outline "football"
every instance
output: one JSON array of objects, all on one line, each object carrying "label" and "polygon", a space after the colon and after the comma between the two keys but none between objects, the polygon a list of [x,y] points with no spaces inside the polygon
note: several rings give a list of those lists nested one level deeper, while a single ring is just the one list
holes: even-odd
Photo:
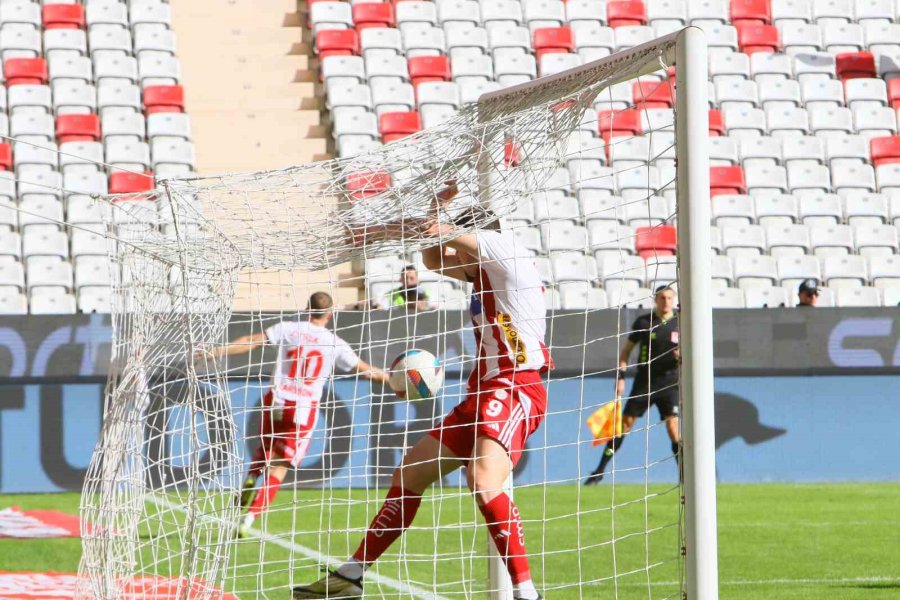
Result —
[{"label": "football", "polygon": [[393,362],[390,369],[390,386],[399,398],[409,400],[416,400],[433,397],[440,389],[443,383],[443,371],[437,358],[429,352],[417,349],[411,349],[400,354]]}]

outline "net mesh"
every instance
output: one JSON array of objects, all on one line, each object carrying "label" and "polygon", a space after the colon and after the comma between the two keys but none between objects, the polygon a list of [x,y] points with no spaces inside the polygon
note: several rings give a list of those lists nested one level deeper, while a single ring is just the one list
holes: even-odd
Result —
[{"label": "net mesh", "polygon": [[[601,455],[584,420],[612,400],[617,360],[637,314],[652,306],[655,285],[677,283],[676,263],[664,241],[675,219],[673,89],[669,76],[674,36],[532,84],[488,95],[442,125],[362,155],[281,170],[163,182],[153,193],[103,198],[113,277],[114,361],[107,390],[103,430],[85,481],[82,511],[84,536],[79,593],[84,597],[127,598],[136,578],[174,597],[285,597],[289,586],[316,580],[321,566],[334,567],[352,553],[380,504],[402,454],[462,399],[478,348],[466,312],[470,287],[424,269],[421,251],[443,240],[441,223],[457,222],[453,236],[482,231],[498,217],[541,274],[547,310],[547,343],[557,365],[548,379],[549,409],[516,470],[514,497],[523,515],[533,577],[551,598],[680,598],[680,489],[663,422],[638,421],[598,487],[580,486]],[[241,512],[238,500],[261,424],[274,410],[262,403],[277,357],[271,346],[213,361],[198,356],[241,336],[258,334],[276,322],[308,320],[307,299],[317,289],[338,297],[361,287],[367,299],[336,313],[334,329],[366,361],[385,370],[400,352],[426,348],[440,359],[446,382],[437,397],[410,403],[352,373],[331,372],[306,458],[285,480],[280,493],[244,538],[235,535]],[[490,592],[487,577],[488,544],[480,513],[459,472],[442,477],[426,494],[413,526],[366,575],[366,598],[471,598]],[[391,296],[405,264],[419,265],[421,295]],[[656,356],[630,356],[631,367],[654,362]]]}]

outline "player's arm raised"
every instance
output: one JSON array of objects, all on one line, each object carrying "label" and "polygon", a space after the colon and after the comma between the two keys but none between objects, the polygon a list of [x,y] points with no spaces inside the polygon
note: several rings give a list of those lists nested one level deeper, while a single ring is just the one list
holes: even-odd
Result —
[{"label": "player's arm raised", "polygon": [[264,331],[239,337],[224,346],[214,347],[208,350],[199,350],[196,354],[197,358],[207,359],[208,360],[231,355],[246,354],[268,342],[268,337]]},{"label": "player's arm raised", "polygon": [[626,340],[619,355],[618,368],[616,375],[616,397],[620,398],[624,395],[625,383],[624,379],[628,364],[629,358],[636,344],[630,340]]},{"label": "player's arm raised", "polygon": [[387,385],[389,382],[389,375],[384,371],[360,359],[355,368],[355,372],[360,376],[366,379],[378,382]]}]

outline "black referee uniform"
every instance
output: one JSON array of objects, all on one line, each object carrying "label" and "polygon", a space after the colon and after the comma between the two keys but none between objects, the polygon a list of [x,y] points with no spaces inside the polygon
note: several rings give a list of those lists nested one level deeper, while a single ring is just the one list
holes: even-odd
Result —
[{"label": "black referee uniform", "polygon": [[656,405],[661,419],[679,416],[678,369],[678,361],[674,353],[679,343],[678,317],[676,312],[669,320],[662,320],[654,311],[636,318],[628,339],[639,348],[639,363],[629,398],[624,406],[623,414],[637,418],[643,416],[650,405]]}]

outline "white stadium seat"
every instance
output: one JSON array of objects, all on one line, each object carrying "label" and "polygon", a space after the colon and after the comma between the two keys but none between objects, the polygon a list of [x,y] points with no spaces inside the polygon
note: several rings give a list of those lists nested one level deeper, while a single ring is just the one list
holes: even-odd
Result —
[{"label": "white stadium seat", "polygon": [[876,307],[882,305],[882,293],[880,289],[869,287],[858,287],[846,288],[837,288],[837,306],[844,307]]},{"label": "white stadium seat", "polygon": [[872,256],[868,258],[869,269],[868,269],[870,281],[873,286],[882,288],[893,287],[900,287],[900,256],[896,255],[883,255],[879,256]]},{"label": "white stadium seat", "polygon": [[812,279],[821,280],[821,271],[820,262],[815,256],[807,255],[797,255],[795,256],[783,256],[777,259],[777,263],[779,280],[779,285],[786,288],[796,288],[804,279]]},{"label": "white stadium seat", "polygon": [[76,302],[74,296],[67,292],[55,289],[46,289],[40,288],[32,291],[30,295],[30,313],[38,315],[69,314],[74,314],[76,311]]},{"label": "white stadium seat", "polygon": [[738,309],[745,308],[744,292],[740,289],[734,288],[719,288],[712,291],[712,307],[716,309]]},{"label": "white stadium seat", "polygon": [[887,223],[889,219],[889,207],[888,198],[881,194],[855,194],[844,198],[844,206],[846,222],[853,226],[869,226]]},{"label": "white stadium seat", "polygon": [[763,254],[766,247],[765,234],[763,228],[757,225],[747,225],[745,226],[735,226],[721,227],[722,243],[726,255],[731,257]]},{"label": "white stadium seat", "polygon": [[761,226],[780,225],[789,225],[796,222],[799,218],[798,205],[798,201],[794,196],[782,194],[781,195],[763,196],[758,196],[753,199],[755,212],[757,221]]},{"label": "white stadium seat", "polygon": [[733,260],[733,274],[735,283],[742,289],[748,289],[752,287],[765,287],[775,285],[779,279],[776,259],[770,256],[736,256]]},{"label": "white stadium seat", "polygon": [[780,287],[770,286],[772,287],[752,287],[744,290],[745,299],[747,308],[771,308],[784,307],[789,305],[789,300],[788,295],[785,289]]},{"label": "white stadium seat", "polygon": [[803,196],[799,198],[799,215],[800,221],[809,226],[816,225],[831,225],[840,223],[843,219],[843,210],[842,201],[839,196],[831,194],[819,194],[815,195]]},{"label": "white stadium seat", "polygon": [[828,286],[834,288],[863,286],[868,280],[866,257],[855,255],[833,255],[824,257],[823,264],[823,278]]},{"label": "white stadium seat", "polygon": [[869,257],[876,256],[892,255],[898,252],[898,229],[892,225],[882,224],[874,225],[859,225],[854,228],[854,235],[857,250],[860,255]]},{"label": "white stadium seat", "polygon": [[829,256],[840,256],[851,254],[855,248],[852,229],[849,225],[818,225],[810,227],[810,239],[814,254],[823,259]]},{"label": "white stadium seat", "polygon": [[812,12],[810,0],[780,0],[771,4],[771,14],[774,24],[784,30],[784,26],[790,24],[806,24],[812,22]]},{"label": "white stadium seat", "polygon": [[777,258],[802,256],[811,249],[809,230],[807,226],[799,224],[779,224],[766,226],[766,237],[768,253]]}]

